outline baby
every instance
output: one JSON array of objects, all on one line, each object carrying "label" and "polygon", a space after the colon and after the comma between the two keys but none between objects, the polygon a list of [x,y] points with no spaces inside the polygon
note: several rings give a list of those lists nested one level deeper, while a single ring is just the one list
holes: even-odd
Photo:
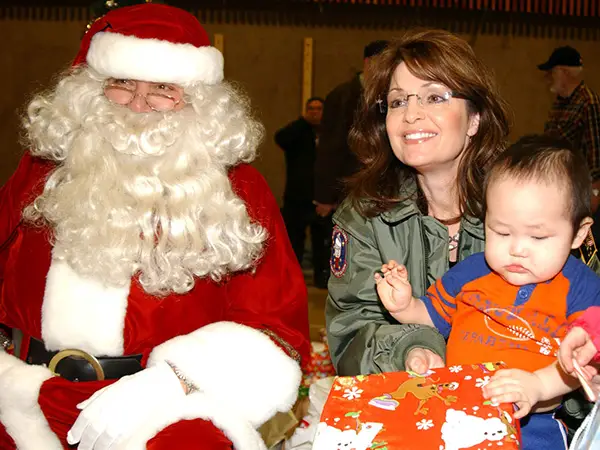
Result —
[{"label": "baby", "polygon": [[560,397],[578,387],[577,381],[562,370],[556,359],[557,339],[565,336],[567,324],[577,319],[589,306],[600,305],[600,279],[590,268],[569,254],[583,243],[592,223],[590,212],[591,184],[585,160],[561,141],[547,136],[528,136],[513,145],[497,159],[485,181],[485,221],[486,239],[485,252],[473,255],[453,267],[420,298],[413,297],[406,268],[393,261],[382,266],[383,275],[375,274],[379,297],[387,310],[398,322],[425,324],[436,327],[447,339],[447,365],[473,364],[489,361],[504,361],[510,369],[498,371],[484,390],[484,396],[498,403],[515,403],[519,408],[514,417],[521,419],[523,449],[566,449],[565,427],[553,418],[552,410],[560,403]]}]

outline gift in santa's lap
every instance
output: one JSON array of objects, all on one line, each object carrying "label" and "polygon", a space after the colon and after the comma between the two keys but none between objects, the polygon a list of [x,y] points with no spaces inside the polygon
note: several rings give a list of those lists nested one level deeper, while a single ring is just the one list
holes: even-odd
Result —
[{"label": "gift in santa's lap", "polygon": [[411,450],[466,450],[485,449],[519,450],[520,433],[518,422],[512,417],[513,407],[508,404],[498,405],[484,399],[482,393],[482,387],[489,382],[495,371],[504,367],[502,363],[482,363],[484,364],[455,366],[431,370],[426,374],[421,375],[409,372],[400,372],[351,377],[337,377],[334,383],[321,416],[312,450],[390,450],[394,449]]}]

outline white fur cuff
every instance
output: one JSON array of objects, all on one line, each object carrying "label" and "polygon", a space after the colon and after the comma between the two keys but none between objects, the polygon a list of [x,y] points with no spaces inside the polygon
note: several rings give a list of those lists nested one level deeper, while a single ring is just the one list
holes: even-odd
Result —
[{"label": "white fur cuff", "polygon": [[26,364],[18,358],[12,355],[1,349],[0,350],[0,380],[2,375],[10,369],[14,367],[25,366]]},{"label": "white fur cuff", "polygon": [[62,446],[56,435],[52,432],[38,402],[39,392],[43,383],[54,375],[45,367],[28,365],[17,358],[4,352],[0,352],[0,420],[15,443],[19,450],[62,450]]},{"label": "white fur cuff", "polygon": [[203,393],[221,405],[221,409],[228,408],[239,417],[257,428],[278,412],[289,411],[296,399],[301,377],[300,366],[282,350],[268,337],[254,328],[231,322],[218,322],[204,327],[190,334],[174,338],[155,348],[149,358],[148,367],[160,361],[170,361]]}]

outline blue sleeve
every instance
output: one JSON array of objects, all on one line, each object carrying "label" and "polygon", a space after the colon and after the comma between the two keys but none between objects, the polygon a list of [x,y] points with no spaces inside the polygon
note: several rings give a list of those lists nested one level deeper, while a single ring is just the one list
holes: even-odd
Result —
[{"label": "blue sleeve", "polygon": [[489,274],[490,270],[487,264],[483,253],[477,253],[458,263],[452,268],[439,280],[434,283],[421,298],[427,309],[434,325],[446,339],[451,331],[452,318],[456,310],[456,298],[466,284],[477,279]]},{"label": "blue sleeve", "polygon": [[567,296],[567,320],[573,315],[584,311],[591,306],[600,306],[600,277],[591,269],[581,261],[570,255],[563,269],[563,274],[569,282],[569,288]]}]

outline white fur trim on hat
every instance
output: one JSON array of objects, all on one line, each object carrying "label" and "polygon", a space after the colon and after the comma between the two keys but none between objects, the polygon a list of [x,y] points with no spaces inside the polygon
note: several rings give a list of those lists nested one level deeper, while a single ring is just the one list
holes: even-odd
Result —
[{"label": "white fur trim on hat", "polygon": [[62,446],[58,438],[51,430],[38,402],[39,392],[42,385],[46,380],[50,379],[53,375],[46,367],[28,365],[17,358],[0,350],[0,421],[14,441],[18,450],[62,450]]},{"label": "white fur trim on hat", "polygon": [[156,82],[167,82],[177,84],[189,84],[197,81],[207,84],[216,84],[222,81],[224,61],[221,52],[215,48],[209,46],[197,47],[186,43],[178,44],[156,39],[143,39],[111,32],[99,32],[92,38],[87,56],[88,65],[100,73],[109,77]]},{"label": "white fur trim on hat", "polygon": [[254,328],[231,322],[218,322],[206,326],[190,334],[173,338],[155,348],[150,355],[147,366],[151,366],[160,361],[169,361],[175,365],[187,379],[206,395],[231,413],[257,428],[277,413],[289,411],[296,400],[301,377],[300,366],[274,343],[269,337]]}]

